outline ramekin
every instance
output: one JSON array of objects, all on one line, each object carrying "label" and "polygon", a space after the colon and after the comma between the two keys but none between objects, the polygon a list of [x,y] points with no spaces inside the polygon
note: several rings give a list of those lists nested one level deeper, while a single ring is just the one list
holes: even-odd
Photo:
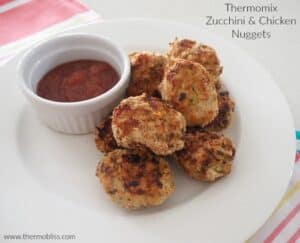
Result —
[{"label": "ramekin", "polygon": [[[130,70],[130,65],[128,56],[117,44],[106,38],[98,35],[84,34],[65,34],[37,44],[28,50],[19,61],[18,68],[19,78],[22,90],[28,100],[35,110],[41,121],[54,130],[65,133],[74,134],[81,134],[88,133],[94,130],[96,125],[110,113],[123,97],[129,80]],[[45,74],[56,66],[74,60],[85,60],[83,59],[98,60],[102,60],[112,65],[119,74],[121,79],[109,90],[98,96],[87,100],[76,102],[57,102],[42,98],[36,94],[37,85],[39,81]]]}]

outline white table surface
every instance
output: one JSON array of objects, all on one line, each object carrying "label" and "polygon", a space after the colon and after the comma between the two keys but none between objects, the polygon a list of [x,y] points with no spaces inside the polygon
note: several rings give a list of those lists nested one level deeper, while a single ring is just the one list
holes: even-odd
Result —
[{"label": "white table surface", "polygon": [[[274,79],[280,87],[287,99],[294,118],[296,128],[300,129],[300,80],[298,74],[300,70],[300,0],[276,0],[271,2],[278,5],[279,9],[279,15],[297,18],[297,26],[289,26],[263,27],[273,33],[271,39],[259,40],[232,40],[231,33],[232,26],[205,26],[205,16],[212,15],[219,17],[226,16],[224,3],[229,1],[211,0],[154,0],[148,1],[144,0],[80,0],[101,15],[103,19],[137,17],[155,18],[164,19],[197,25],[201,27],[206,28],[244,48],[248,53],[256,58],[271,74]],[[245,5],[257,2],[248,0],[238,1],[230,1],[228,2],[245,4]],[[262,30],[263,28],[258,26],[253,29],[244,26],[239,28],[244,31],[251,30]],[[277,114],[280,115],[280,109]]]}]

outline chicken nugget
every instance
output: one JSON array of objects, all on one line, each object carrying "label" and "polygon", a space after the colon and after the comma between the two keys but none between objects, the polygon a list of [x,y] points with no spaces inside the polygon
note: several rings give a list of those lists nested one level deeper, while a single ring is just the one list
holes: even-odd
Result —
[{"label": "chicken nugget", "polygon": [[97,165],[96,175],[99,179],[104,189],[115,203],[124,208],[131,209],[136,209],[159,205],[165,201],[174,191],[174,184],[172,175],[167,161],[163,158],[150,153],[133,151],[122,149],[117,149],[105,155],[101,162]]},{"label": "chicken nugget", "polygon": [[96,126],[95,133],[95,142],[96,146],[101,152],[106,153],[107,153],[115,149],[119,148],[115,139],[114,138],[111,126],[111,122],[112,120],[111,116],[110,116]]},{"label": "chicken nugget", "polygon": [[229,127],[231,123],[235,105],[234,101],[230,98],[229,93],[228,91],[223,91],[218,94],[218,100],[219,110],[218,114],[214,120],[204,128],[205,130],[209,131],[218,132],[223,130]]},{"label": "chicken nugget", "polygon": [[161,95],[163,100],[170,102],[176,110],[180,111],[184,116],[188,126],[198,126],[203,127],[214,120],[218,113],[218,105],[217,92],[209,74],[201,64],[182,59],[176,59],[170,67],[166,70],[164,78],[160,86]]},{"label": "chicken nugget", "polygon": [[179,40],[176,38],[174,42],[170,43],[170,47],[167,55],[170,59],[175,58],[179,58],[188,60],[196,62],[202,64],[211,75],[213,78],[216,88],[220,88],[221,86],[219,78],[222,72],[222,66],[220,66],[220,62],[215,50],[211,47],[197,42],[192,40],[186,39]]},{"label": "chicken nugget", "polygon": [[130,60],[131,64],[131,76],[128,88],[127,89],[127,96],[137,96],[145,93],[150,96],[161,97],[158,90],[158,86],[163,79],[164,71],[166,63],[166,57],[160,54],[148,52],[136,52],[129,55]]},{"label": "chicken nugget", "polygon": [[174,109],[168,104],[157,98],[153,97],[149,97],[144,94],[142,96],[130,97],[122,101],[119,106],[114,109],[112,119],[112,128],[113,134],[119,146],[131,149],[148,149],[158,155],[167,155],[173,153],[174,151],[182,149],[184,145],[182,138],[186,128],[186,122],[184,116],[179,112]]},{"label": "chicken nugget", "polygon": [[212,182],[220,178],[225,176],[231,172],[232,162],[234,158],[235,154],[235,149],[230,139],[227,138],[222,135],[204,131],[197,131],[191,128],[191,131],[188,131],[185,136],[185,145],[183,150],[176,152],[173,156],[177,162],[184,170],[187,174],[193,178],[201,181]]}]

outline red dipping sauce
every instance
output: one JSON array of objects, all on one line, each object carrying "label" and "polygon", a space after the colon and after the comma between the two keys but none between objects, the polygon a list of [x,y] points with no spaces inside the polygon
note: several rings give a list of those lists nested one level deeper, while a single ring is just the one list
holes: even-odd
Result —
[{"label": "red dipping sauce", "polygon": [[56,67],[47,73],[39,82],[37,88],[37,95],[50,100],[62,102],[73,102],[85,100],[95,97],[105,92],[113,87],[119,81],[119,76],[115,69],[109,64],[103,61],[89,60],[77,60],[79,61],[74,61],[63,64]]}]

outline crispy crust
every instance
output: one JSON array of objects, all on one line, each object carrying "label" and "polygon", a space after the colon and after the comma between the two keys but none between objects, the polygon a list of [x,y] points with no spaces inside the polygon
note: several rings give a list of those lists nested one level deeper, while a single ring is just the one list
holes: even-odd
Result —
[{"label": "crispy crust", "polygon": [[131,209],[135,209],[159,205],[165,201],[170,196],[174,190],[174,184],[172,175],[167,161],[164,159],[151,153],[147,153],[127,150],[122,150],[118,149],[107,154],[97,166],[96,175],[100,180],[105,190],[109,195],[113,201],[123,208]]},{"label": "crispy crust", "polygon": [[167,54],[170,59],[175,58],[179,58],[188,60],[196,62],[202,64],[212,76],[216,86],[216,88],[220,88],[221,86],[219,78],[222,72],[222,67],[220,66],[220,62],[215,50],[211,47],[197,42],[192,40],[186,39],[179,40],[176,38],[174,42],[170,43],[170,47]]},{"label": "crispy crust", "polygon": [[235,105],[234,101],[230,98],[228,90],[223,92],[218,93],[218,99],[219,111],[217,117],[208,125],[204,128],[205,130],[209,131],[218,132],[223,130],[230,126],[231,123]]},{"label": "crispy crust", "polygon": [[96,126],[95,133],[95,142],[96,146],[101,152],[106,153],[113,151],[115,149],[119,148],[115,139],[113,136],[112,128],[111,127],[111,123],[112,119],[110,115],[108,118],[107,118]]},{"label": "crispy crust", "polygon": [[166,63],[166,57],[160,54],[148,52],[135,52],[129,55],[131,65],[131,77],[129,85],[127,89],[127,96],[137,96],[145,93],[150,96],[161,97],[158,90],[158,86],[163,79],[164,71]]},{"label": "crispy crust", "polygon": [[173,153],[174,151],[182,149],[184,145],[182,138],[185,131],[186,123],[182,114],[172,108],[171,106],[157,98],[151,97],[147,97],[144,93],[144,95],[134,97],[130,97],[122,101],[119,106],[114,109],[112,119],[112,128],[114,136],[119,146],[131,149],[148,149],[159,155],[167,155]]},{"label": "crispy crust", "polygon": [[163,99],[169,102],[179,111],[185,116],[188,126],[200,126],[202,127],[210,123],[218,115],[218,107],[217,92],[209,74],[201,64],[182,59],[175,59],[170,67],[166,70],[164,78],[160,86],[161,95]]},{"label": "crispy crust", "polygon": [[218,134],[202,131],[198,131],[195,129],[191,129],[191,131],[188,131],[185,136],[185,146],[183,150],[179,151],[174,154],[174,158],[187,174],[193,178],[202,181],[212,182],[222,177],[223,177],[231,172],[232,162],[234,158],[235,154],[235,149],[230,139]]}]

